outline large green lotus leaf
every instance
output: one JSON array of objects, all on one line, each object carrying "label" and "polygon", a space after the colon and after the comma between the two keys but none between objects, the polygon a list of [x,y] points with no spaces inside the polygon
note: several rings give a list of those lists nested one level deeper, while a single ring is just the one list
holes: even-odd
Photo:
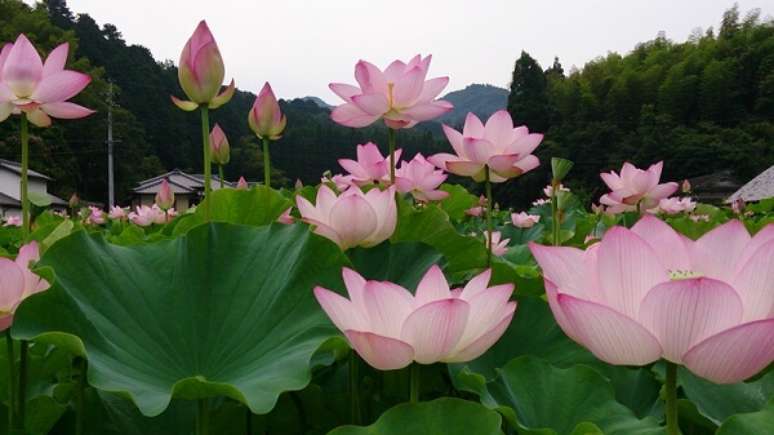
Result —
[{"label": "large green lotus leaf", "polygon": [[686,397],[694,403],[701,414],[718,425],[731,416],[735,414],[759,411],[766,407],[768,401],[774,399],[774,371],[770,371],[758,379],[753,381],[726,385],[719,385],[695,376],[685,369],[680,367],[678,378]]},{"label": "large green lotus leaf", "polygon": [[455,221],[460,221],[466,216],[465,211],[475,206],[478,202],[478,198],[467,191],[463,186],[455,184],[449,184],[443,183],[439,189],[449,193],[447,197],[440,202],[442,209]]},{"label": "large green lotus leaf", "polygon": [[774,401],[771,401],[767,407],[757,412],[734,415],[724,422],[717,431],[717,435],[758,435],[771,434],[774,430]]},{"label": "large green lotus leaf", "polygon": [[477,403],[454,398],[441,398],[428,402],[422,402],[415,404],[406,403],[394,407],[385,412],[375,423],[368,427],[348,426],[340,427],[330,432],[329,435],[404,435],[411,434],[434,435],[501,435],[501,416]]},{"label": "large green lotus leaf", "polygon": [[654,418],[638,419],[631,410],[615,400],[614,390],[609,380],[590,367],[579,365],[568,368],[558,368],[541,359],[528,356],[523,356],[513,360],[500,370],[497,378],[487,386],[488,394],[481,400],[486,406],[499,409],[510,423],[525,433],[562,435],[577,433],[576,426],[591,422],[607,435],[640,435],[663,434],[663,430]]},{"label": "large green lotus leaf", "polygon": [[340,270],[346,259],[332,242],[312,234],[304,225],[252,227],[210,223],[196,228],[181,238],[128,247],[109,244],[103,238],[78,232],[52,246],[39,263],[56,271],[57,283],[52,289],[27,299],[18,311],[13,330],[14,338],[47,341],[88,357],[90,384],[99,389],[125,394],[133,400],[144,415],[153,416],[163,412],[172,396],[187,399],[224,395],[247,404],[256,414],[270,411],[282,391],[302,389],[310,380],[310,360],[317,349],[341,338],[318,305],[311,291],[315,284],[341,289]]},{"label": "large green lotus leaf", "polygon": [[348,251],[348,256],[352,263],[353,268],[367,279],[396,282],[413,292],[416,288],[417,284],[432,265],[441,263],[443,259],[442,255],[432,247],[426,244],[413,242],[394,243],[387,241],[373,248],[356,248]]},{"label": "large green lotus leaf", "polygon": [[448,261],[447,271],[451,273],[472,269],[483,268],[486,264],[486,248],[482,241],[459,234],[451,223],[447,214],[435,204],[416,209],[405,201],[399,201],[399,221],[395,232],[391,239],[394,242],[420,242],[428,244],[438,250]]},{"label": "large green lotus leaf", "polygon": [[259,226],[271,224],[276,221],[279,216],[292,205],[291,201],[275,190],[264,186],[257,186],[247,190],[240,190],[228,188],[218,190],[211,192],[211,197],[198,205],[195,212],[191,215],[180,218],[180,222],[175,222],[172,232],[177,235],[185,233],[192,228],[205,222],[206,203],[209,202],[211,206],[211,221]]}]

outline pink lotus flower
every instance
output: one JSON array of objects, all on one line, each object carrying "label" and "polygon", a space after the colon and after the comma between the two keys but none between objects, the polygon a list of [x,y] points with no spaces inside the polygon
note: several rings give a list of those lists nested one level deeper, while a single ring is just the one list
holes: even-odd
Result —
[{"label": "pink lotus flower", "polygon": [[221,55],[213,36],[204,20],[198,24],[194,32],[185,45],[180,57],[178,69],[178,76],[181,87],[190,101],[181,100],[172,95],[172,102],[181,109],[187,111],[193,111],[201,105],[206,105],[212,109],[218,108],[229,101],[233,97],[235,90],[235,84],[233,80],[224,91],[220,92],[225,74],[225,69]]},{"label": "pink lotus flower", "polygon": [[511,218],[513,225],[519,228],[530,228],[539,222],[541,216],[537,215],[532,215],[525,212],[521,212],[519,213],[512,213]]},{"label": "pink lotus flower", "polygon": [[136,207],[134,211],[129,213],[128,217],[131,222],[139,226],[146,227],[155,223],[158,224],[163,224],[167,220],[165,212],[155,204],[153,206],[141,205]]},{"label": "pink lotus flower", "polygon": [[481,195],[479,198],[478,205],[474,207],[470,208],[465,211],[465,214],[471,216],[476,217],[480,217],[483,215],[487,200],[485,196]]},{"label": "pink lotus flower", "polygon": [[614,171],[607,173],[601,173],[600,176],[611,190],[611,192],[600,197],[600,203],[606,205],[611,213],[619,213],[625,211],[633,211],[637,209],[638,203],[641,210],[645,210],[655,207],[661,199],[666,198],[675,192],[679,186],[674,182],[659,184],[664,162],[659,162],[650,166],[647,170],[638,169],[630,163],[625,162],[619,175]]},{"label": "pink lotus flower", "polygon": [[359,86],[336,83],[330,83],[329,88],[346,102],[332,110],[331,118],[341,125],[358,128],[368,126],[382,117],[389,128],[396,129],[413,127],[417,123],[435,118],[453,109],[452,103],[442,100],[434,100],[448,84],[448,76],[425,80],[431,60],[431,55],[424,58],[417,54],[407,64],[399,60],[392,62],[383,72],[371,63],[361,60],[355,66],[355,77]]},{"label": "pink lotus flower", "polygon": [[347,175],[337,174],[332,176],[325,176],[321,178],[321,183],[333,187],[340,192],[347,190],[351,186],[357,186],[352,175]]},{"label": "pink lotus flower", "polygon": [[610,228],[600,241],[584,251],[569,247],[552,247],[530,244],[530,249],[543,270],[548,301],[557,321],[566,334],[589,349],[601,360],[618,365],[645,365],[662,358],[685,366],[693,373],[717,383],[735,383],[750,377],[774,361],[774,225],[769,225],[751,237],[741,222],[734,220],[716,228],[695,241],[685,238],[656,217],[645,215],[630,230],[622,227]]},{"label": "pink lotus flower", "polygon": [[211,131],[209,140],[211,153],[211,159],[213,163],[220,165],[225,165],[229,163],[230,159],[230,148],[228,140],[225,134],[219,125],[216,123]]},{"label": "pink lotus flower", "polygon": [[399,192],[404,193],[411,193],[416,200],[422,202],[438,201],[448,197],[450,193],[437,189],[446,180],[447,176],[442,170],[437,170],[435,166],[424,158],[423,154],[417,153],[410,162],[402,161],[400,168],[396,169],[395,180],[396,186]]},{"label": "pink lotus flower", "polygon": [[89,213],[85,220],[87,224],[96,225],[101,225],[106,222],[105,218],[104,213],[100,208],[92,206],[88,206]]},{"label": "pink lotus flower", "polygon": [[291,214],[292,207],[287,208],[278,218],[276,222],[288,225],[293,224],[295,220],[293,216]]},{"label": "pink lotus flower", "polygon": [[127,218],[127,211],[126,209],[119,206],[111,206],[109,211],[108,216],[111,220],[123,220]]},{"label": "pink lotus flower", "polygon": [[551,200],[550,199],[546,199],[540,198],[532,202],[532,205],[536,207],[540,207],[542,206],[551,204]]},{"label": "pink lotus flower", "polygon": [[253,132],[261,139],[266,138],[273,140],[279,139],[287,124],[287,120],[285,116],[281,111],[276,98],[268,82],[266,82],[257,97],[248,115],[248,123]]},{"label": "pink lotus flower", "polygon": [[79,93],[90,83],[91,79],[88,75],[74,71],[64,69],[68,55],[69,45],[65,43],[58,46],[51,52],[44,63],[35,48],[24,34],[20,34],[14,44],[5,44],[0,52],[0,123],[12,114],[25,113],[30,122],[39,127],[51,126],[51,118],[70,119],[82,118],[94,113],[94,111],[67,101]]},{"label": "pink lotus flower", "polygon": [[21,216],[12,215],[6,217],[3,226],[7,227],[11,226],[20,227],[22,224],[22,220]]},{"label": "pink lotus flower", "polygon": [[[508,251],[508,244],[510,241],[510,239],[501,240],[502,234],[498,231],[493,231],[491,235],[491,246],[490,248],[493,255],[497,256],[501,256],[505,255]],[[484,230],[484,237],[487,242],[489,242],[489,232]]]},{"label": "pink lotus flower", "polygon": [[0,258],[0,332],[12,326],[14,314],[19,305],[26,297],[45,290],[50,287],[49,283],[31,271],[30,267],[39,259],[39,252],[37,242],[32,242],[21,247],[15,261],[5,258]]},{"label": "pink lotus flower", "polygon": [[[543,189],[544,195],[548,198],[552,198],[553,194],[553,186],[549,184]],[[562,192],[570,192],[570,189],[560,184],[559,187],[559,191]]]},{"label": "pink lotus flower", "polygon": [[743,198],[739,197],[733,201],[731,205],[731,209],[735,214],[739,215],[743,214],[743,213],[745,209],[745,202]]},{"label": "pink lotus flower", "polygon": [[[384,182],[389,182],[389,172],[390,168],[389,157],[382,156],[376,144],[369,142],[365,144],[356,146],[356,150],[357,160],[345,159],[339,159],[338,162],[350,175],[349,180],[359,186],[373,183]],[[403,151],[399,149],[394,152],[394,159],[397,163]]]},{"label": "pink lotus flower", "polygon": [[163,210],[170,209],[174,205],[175,201],[175,196],[167,180],[168,179],[163,179],[159,190],[155,196],[155,204]]},{"label": "pink lotus flower", "polygon": [[710,220],[710,216],[706,214],[694,214],[689,216],[689,217],[692,221],[697,223],[700,222],[709,222]]},{"label": "pink lotus flower", "polygon": [[315,226],[314,232],[333,241],[343,250],[356,246],[370,247],[379,244],[391,236],[395,230],[397,222],[397,208],[395,198],[395,188],[391,187],[385,191],[375,188],[364,194],[358,186],[353,186],[337,197],[335,193],[328,186],[323,184],[318,189],[315,206],[300,195],[296,196],[296,202],[300,213],[304,221]]},{"label": "pink lotus flower", "polygon": [[236,188],[238,190],[246,190],[250,187],[249,186],[247,182],[244,177],[240,176],[240,177],[237,183]]},{"label": "pink lotus flower", "polygon": [[662,212],[668,215],[672,215],[687,212],[691,212],[696,209],[697,204],[689,197],[680,198],[676,197],[666,198],[660,200],[656,208],[649,210],[655,213]]},{"label": "pink lotus flower", "polygon": [[509,300],[513,290],[512,284],[488,287],[492,270],[487,270],[473,278],[464,288],[451,291],[443,274],[438,266],[432,266],[421,280],[414,295],[404,288],[391,282],[367,281],[355,271],[344,268],[342,274],[350,299],[319,286],[313,289],[317,300],[336,326],[345,334],[350,344],[367,363],[380,370],[393,370],[405,367],[413,361],[423,364],[431,364],[439,361],[448,363],[470,361],[481,355],[501,337],[512,320],[517,303]]},{"label": "pink lotus flower", "polygon": [[539,160],[532,153],[542,141],[543,134],[530,133],[526,125],[514,128],[511,117],[507,111],[501,110],[494,113],[484,125],[477,116],[471,113],[467,115],[463,131],[459,132],[444,124],[443,129],[456,154],[441,153],[430,157],[430,161],[440,168],[461,176],[468,176],[479,182],[484,181],[486,175],[484,168],[488,166],[490,170],[490,182],[503,182],[510,178],[517,177],[539,166]]}]

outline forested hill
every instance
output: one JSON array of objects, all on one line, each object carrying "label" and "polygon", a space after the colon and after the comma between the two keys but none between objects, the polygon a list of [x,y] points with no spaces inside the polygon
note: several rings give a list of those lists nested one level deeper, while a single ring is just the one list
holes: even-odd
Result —
[{"label": "forested hill", "polygon": [[[675,43],[663,36],[641,44],[624,56],[613,53],[589,62],[581,70],[565,72],[558,60],[545,70],[525,52],[516,62],[510,96],[494,86],[474,85],[447,96],[460,107],[442,121],[459,125],[468,109],[485,116],[506,104],[516,120],[546,134],[545,144],[538,149],[545,163],[552,154],[577,160],[570,185],[596,195],[599,170],[617,166],[626,158],[642,165],[657,159],[666,159],[666,176],[675,179],[708,173],[721,168],[732,168],[745,179],[774,162],[774,29],[771,21],[762,22],[755,14],[741,19],[736,9],[726,12],[719,30],[696,33],[685,42]],[[177,83],[177,70],[171,62],[158,62],[145,47],[125,43],[119,29],[110,24],[99,25],[87,14],[73,15],[63,0],[49,0],[32,8],[17,0],[4,0],[0,2],[0,41],[11,41],[23,31],[41,51],[47,53],[64,39],[72,45],[70,67],[90,74],[95,80],[75,101],[99,111],[86,120],[56,122],[51,129],[33,129],[32,168],[52,175],[57,181],[52,191],[66,198],[74,189],[83,197],[102,202],[106,197],[106,118],[111,80],[113,87],[114,136],[121,142],[116,147],[116,178],[119,200],[126,201],[129,190],[137,181],[173,168],[199,172],[201,157],[198,117],[173,107],[168,95],[183,95]],[[354,145],[371,139],[383,146],[386,142],[386,130],[382,126],[353,130],[330,122],[328,109],[309,97],[280,103],[288,118],[287,134],[272,147],[272,160],[285,176],[275,178],[290,184],[297,178],[314,183],[325,169],[338,171],[337,158],[355,153]],[[227,178],[260,178],[262,167],[258,142],[247,127],[246,117],[255,95],[239,90],[231,103],[213,112],[211,119],[224,127],[232,146],[232,163],[226,167]],[[399,143],[408,158],[419,150],[428,154],[448,149],[437,123],[422,123],[419,128],[400,131]],[[539,170],[496,190],[499,200],[508,204],[523,204],[532,199],[546,181],[548,164]],[[18,119],[12,118],[0,124],[0,157],[18,159]],[[318,96],[336,104],[334,96]]]},{"label": "forested hill", "polygon": [[[675,43],[663,35],[639,45],[626,55],[612,53],[589,62],[581,69],[566,73],[558,60],[544,71],[526,52],[516,61],[509,100],[509,110],[517,121],[525,123],[532,129],[546,132],[546,142],[538,151],[542,157],[559,155],[576,161],[569,184],[585,189],[592,197],[602,193],[598,173],[603,169],[618,168],[624,159],[642,165],[665,159],[665,177],[674,180],[710,174],[723,169],[732,169],[738,178],[745,181],[774,164],[774,24],[770,18],[761,21],[759,11],[752,11],[743,16],[735,6],[724,14],[718,29],[696,30],[685,42]],[[526,184],[514,185],[501,192],[502,198],[523,199],[547,178],[548,166],[544,165]]]}]

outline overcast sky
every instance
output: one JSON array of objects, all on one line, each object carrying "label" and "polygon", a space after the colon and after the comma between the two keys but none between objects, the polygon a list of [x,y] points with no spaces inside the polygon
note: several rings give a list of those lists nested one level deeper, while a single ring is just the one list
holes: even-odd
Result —
[{"label": "overcast sky", "polygon": [[[69,0],[68,5],[76,13],[89,13],[99,24],[114,23],[129,44],[139,44],[149,48],[156,58],[178,60],[180,51],[200,19],[206,19],[220,47],[226,65],[227,79],[234,77],[239,88],[257,92],[265,80],[270,82],[279,97],[288,98],[314,95],[332,103],[338,100],[326,87],[330,81],[354,83],[353,68],[358,59],[369,60],[382,68],[395,58],[406,59],[417,53],[433,54],[430,76],[448,75],[451,79],[448,90],[460,89],[471,83],[487,83],[507,87],[514,61],[524,49],[546,67],[557,55],[567,71],[572,65],[582,66],[586,62],[609,51],[628,52],[639,42],[654,38],[659,31],[665,31],[668,38],[683,42],[694,28],[718,27],[723,11],[733,5],[733,0],[367,0],[76,0]],[[774,0],[738,0],[741,12],[760,7],[763,16],[774,15]]]}]

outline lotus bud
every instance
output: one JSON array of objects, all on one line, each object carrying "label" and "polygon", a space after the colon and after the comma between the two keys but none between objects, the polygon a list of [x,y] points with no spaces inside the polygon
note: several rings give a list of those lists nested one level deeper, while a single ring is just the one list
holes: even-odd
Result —
[{"label": "lotus bud", "polygon": [[295,189],[298,190],[302,189],[304,187],[302,181],[299,179],[297,179],[295,183]]},{"label": "lotus bud", "polygon": [[161,186],[155,197],[155,201],[159,208],[163,210],[168,210],[174,205],[175,199],[174,193],[171,189],[170,185],[166,179],[164,179],[161,184]]},{"label": "lotus bud", "polygon": [[287,121],[285,116],[282,113],[276,98],[268,82],[266,82],[256,99],[252,107],[248,116],[248,123],[253,132],[261,139],[266,138],[273,140],[279,139],[286,126]]},{"label": "lotus bud", "polygon": [[681,188],[682,192],[688,194],[686,193],[691,193],[692,187],[690,182],[688,181],[690,180],[685,179],[682,183]]},{"label": "lotus bud", "polygon": [[732,202],[731,207],[733,212],[738,215],[742,215],[745,209],[745,202],[743,198],[739,197]]},{"label": "lotus bud", "polygon": [[194,32],[185,45],[180,57],[178,72],[180,86],[191,101],[185,101],[172,97],[173,102],[180,108],[187,111],[195,110],[198,106],[205,104],[214,109],[228,102],[234,94],[235,88],[233,80],[225,91],[220,92],[225,74],[224,64],[216,42],[205,21],[201,21]]},{"label": "lotus bud", "polygon": [[68,204],[69,208],[74,209],[80,204],[80,199],[77,194],[78,193],[73,193],[70,198],[68,202]]},{"label": "lotus bud", "polygon": [[243,176],[241,176],[238,181],[237,184],[236,189],[239,190],[246,190],[250,187],[249,186],[247,182]]},{"label": "lotus bud", "polygon": [[230,148],[228,140],[225,134],[219,125],[216,122],[210,134],[210,139],[211,159],[213,163],[220,165],[225,165],[229,163],[230,159]]}]

